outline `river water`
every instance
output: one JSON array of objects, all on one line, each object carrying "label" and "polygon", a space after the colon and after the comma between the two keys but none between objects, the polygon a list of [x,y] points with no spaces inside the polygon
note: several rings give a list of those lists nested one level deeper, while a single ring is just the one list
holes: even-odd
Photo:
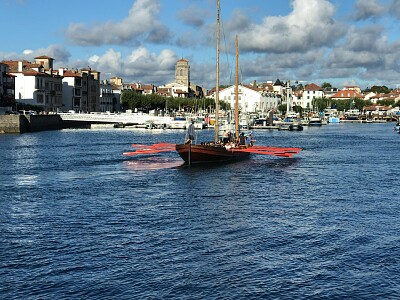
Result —
[{"label": "river water", "polygon": [[[182,162],[176,153],[165,153],[154,156],[126,157],[121,153],[131,150],[131,143],[183,142],[184,131],[118,129],[64,130],[0,136],[0,299],[351,299],[400,299],[400,230],[399,163],[400,135],[392,131],[393,123],[383,124],[332,124],[318,128],[306,128],[301,132],[273,131],[253,131],[258,145],[266,145],[304,148],[295,158],[279,158],[267,156],[253,156],[250,160],[222,165],[195,167],[182,167]],[[198,133],[198,139],[212,139],[213,131],[204,130]]]}]

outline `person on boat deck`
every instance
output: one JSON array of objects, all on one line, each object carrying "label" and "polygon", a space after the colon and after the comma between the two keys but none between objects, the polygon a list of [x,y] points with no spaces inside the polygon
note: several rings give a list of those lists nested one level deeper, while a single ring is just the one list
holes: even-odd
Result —
[{"label": "person on boat deck", "polygon": [[188,132],[187,130],[188,137],[191,143],[193,143],[193,142],[195,138],[195,133],[194,122],[193,119],[188,127]]},{"label": "person on boat deck", "polygon": [[227,144],[229,141],[229,136],[228,131],[227,133],[225,129],[224,131],[223,142],[223,144]]},{"label": "person on boat deck", "polygon": [[225,148],[228,150],[231,149],[235,147],[235,144],[232,142],[228,142],[225,144]]},{"label": "person on boat deck", "polygon": [[246,146],[250,146],[251,144],[251,140],[252,136],[253,135],[249,134],[246,139],[246,143],[245,141],[246,145]]},{"label": "person on boat deck", "polygon": [[239,138],[239,145],[245,145],[246,143],[246,138],[243,132],[242,132]]},{"label": "person on boat deck", "polygon": [[230,130],[228,133],[228,141],[230,142],[234,142],[233,134]]}]

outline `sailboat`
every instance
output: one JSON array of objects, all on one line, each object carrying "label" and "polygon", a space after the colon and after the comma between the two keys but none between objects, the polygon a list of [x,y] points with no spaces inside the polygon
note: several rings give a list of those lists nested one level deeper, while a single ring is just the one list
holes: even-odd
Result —
[{"label": "sailboat", "polygon": [[[251,153],[240,150],[246,147],[245,145],[239,145],[237,148],[235,147],[228,148],[219,141],[219,56],[220,34],[220,1],[218,0],[217,3],[217,30],[216,34],[217,38],[216,53],[216,81],[215,102],[216,106],[215,115],[215,137],[213,142],[208,142],[199,144],[195,144],[190,141],[183,144],[176,144],[176,150],[185,163],[186,164],[208,163],[215,162],[223,162],[247,159]],[[238,99],[238,39],[236,36],[236,77],[235,92],[236,96],[235,111],[235,140],[239,140]]]},{"label": "sailboat", "polygon": [[205,142],[198,144],[193,143],[193,138],[182,144],[162,143],[157,143],[152,145],[132,144],[134,151],[124,152],[123,155],[129,156],[158,154],[164,152],[170,152],[176,150],[180,156],[184,161],[186,165],[206,163],[226,162],[242,160],[249,158],[251,153],[263,155],[270,155],[280,157],[291,157],[295,154],[297,154],[303,149],[299,148],[270,147],[266,146],[254,146],[250,143],[243,143],[244,137],[242,133],[239,137],[239,122],[238,101],[239,97],[238,70],[239,57],[238,50],[238,37],[236,37],[236,75],[235,92],[236,96],[235,107],[235,141],[240,141],[238,145],[228,147],[222,143],[219,138],[219,51],[220,29],[220,0],[217,0],[217,31],[216,60],[216,88],[215,101],[216,105],[215,114],[215,134],[214,141],[210,142]]}]

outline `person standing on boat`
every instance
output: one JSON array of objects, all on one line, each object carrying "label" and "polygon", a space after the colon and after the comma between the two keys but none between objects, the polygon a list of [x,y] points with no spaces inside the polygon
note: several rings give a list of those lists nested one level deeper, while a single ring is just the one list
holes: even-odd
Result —
[{"label": "person standing on boat", "polygon": [[193,119],[188,127],[187,133],[188,137],[188,142],[193,143],[193,142],[195,139],[195,131],[194,122]]},{"label": "person standing on boat", "polygon": [[246,143],[246,138],[243,132],[242,132],[239,138],[239,145],[245,145]]}]

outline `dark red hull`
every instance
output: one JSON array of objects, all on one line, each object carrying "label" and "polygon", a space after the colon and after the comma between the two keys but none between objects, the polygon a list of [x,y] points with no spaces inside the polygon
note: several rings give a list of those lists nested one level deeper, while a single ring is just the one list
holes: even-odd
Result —
[{"label": "dark red hull", "polygon": [[250,155],[250,153],[237,151],[228,150],[224,147],[220,146],[216,146],[187,144],[179,144],[175,146],[178,153],[185,162],[185,164],[195,164],[204,163],[221,162],[225,162],[241,160],[248,158]]}]

